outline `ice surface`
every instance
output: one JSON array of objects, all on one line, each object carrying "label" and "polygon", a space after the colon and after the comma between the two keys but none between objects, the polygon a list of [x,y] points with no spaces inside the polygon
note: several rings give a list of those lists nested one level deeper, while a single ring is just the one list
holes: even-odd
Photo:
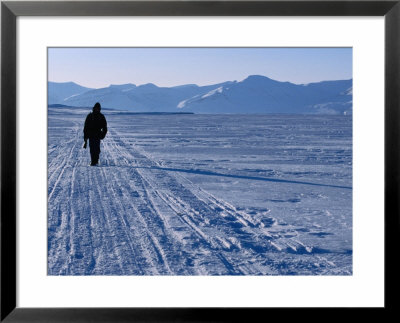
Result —
[{"label": "ice surface", "polygon": [[89,151],[82,148],[83,124],[87,111],[83,109],[49,108],[48,175],[48,274],[53,275],[352,275],[352,116],[250,115],[165,115],[131,114],[105,111],[110,131],[102,143],[99,167],[90,167]]}]

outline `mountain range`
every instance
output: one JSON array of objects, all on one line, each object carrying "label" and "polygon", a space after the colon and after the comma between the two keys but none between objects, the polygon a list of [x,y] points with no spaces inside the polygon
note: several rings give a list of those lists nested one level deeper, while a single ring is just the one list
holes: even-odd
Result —
[{"label": "mountain range", "polygon": [[95,89],[84,87],[72,82],[62,83],[48,82],[48,105],[60,104],[73,107],[92,107],[97,101],[105,108],[138,112],[183,112],[206,113],[241,113],[245,114],[252,113],[258,113],[262,114],[273,113],[318,114],[352,114],[352,80],[324,81],[316,83],[302,84],[295,84],[288,82],[280,82],[261,75],[252,75],[241,81],[229,81],[212,85],[202,86],[192,84],[170,87],[159,87],[151,83],[138,86],[134,84],[111,85],[105,88]]}]

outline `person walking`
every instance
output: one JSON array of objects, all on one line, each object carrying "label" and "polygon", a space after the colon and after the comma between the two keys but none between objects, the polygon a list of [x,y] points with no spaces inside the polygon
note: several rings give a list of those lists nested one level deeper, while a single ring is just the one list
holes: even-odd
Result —
[{"label": "person walking", "polygon": [[84,126],[84,146],[85,150],[87,146],[87,141],[89,140],[90,153],[91,157],[91,166],[95,166],[98,165],[99,158],[100,152],[100,141],[106,137],[107,131],[107,122],[105,116],[101,112],[101,105],[97,102],[94,106],[91,112],[87,115]]}]

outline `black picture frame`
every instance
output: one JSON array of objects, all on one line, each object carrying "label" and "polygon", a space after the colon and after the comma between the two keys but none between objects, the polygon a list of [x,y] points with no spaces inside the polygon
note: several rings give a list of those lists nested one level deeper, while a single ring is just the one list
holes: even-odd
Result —
[{"label": "black picture frame", "polygon": [[[16,306],[17,297],[16,228],[17,191],[16,154],[16,137],[17,131],[16,112],[16,20],[18,16],[384,16],[385,24],[385,199],[385,306],[367,312],[369,318],[377,318],[384,320],[383,315],[396,311],[397,303],[396,294],[399,284],[396,262],[398,255],[400,221],[399,216],[400,196],[399,192],[400,168],[399,130],[400,122],[400,0],[388,1],[337,1],[327,0],[305,1],[274,1],[263,0],[259,1],[85,1],[25,1],[2,1],[1,6],[1,241],[1,287],[0,298],[1,322],[145,322],[229,322],[238,321],[244,316],[250,321],[266,320],[265,310],[273,311],[282,319],[286,319],[288,309],[299,319],[306,318],[312,320],[321,319],[320,314],[308,318],[310,313],[298,308],[129,308],[20,308]],[[324,317],[343,319],[342,314],[335,314],[337,309],[325,308]]]}]

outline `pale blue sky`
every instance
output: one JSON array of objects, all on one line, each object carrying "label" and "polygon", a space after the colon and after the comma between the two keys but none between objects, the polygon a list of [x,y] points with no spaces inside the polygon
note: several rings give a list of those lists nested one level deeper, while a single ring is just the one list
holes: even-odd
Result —
[{"label": "pale blue sky", "polygon": [[240,81],[251,75],[263,75],[278,81],[287,81],[298,84],[302,84],[327,80],[340,80],[352,78],[352,48],[347,48],[48,48],[48,80],[55,82],[67,82],[72,81],[86,87],[97,88],[106,87],[112,84],[119,84],[132,83],[138,85],[148,83],[153,83],[159,86],[172,86],[192,83],[199,85],[205,85],[234,80]]}]

